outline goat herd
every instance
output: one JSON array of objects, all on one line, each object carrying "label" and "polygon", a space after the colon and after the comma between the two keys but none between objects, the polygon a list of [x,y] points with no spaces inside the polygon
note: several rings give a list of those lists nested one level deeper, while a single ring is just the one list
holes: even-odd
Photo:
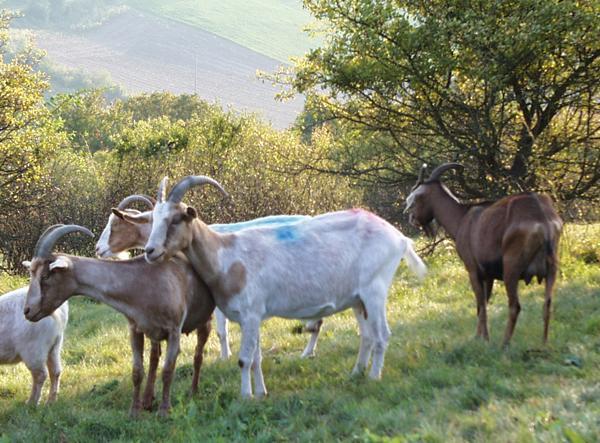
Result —
[{"label": "goat herd", "polygon": [[[76,231],[93,237],[87,228],[76,225],[53,225],[38,240],[32,261],[23,262],[30,272],[30,285],[0,297],[0,363],[24,362],[32,373],[33,385],[29,403],[38,404],[45,379],[50,376],[51,386],[48,402],[56,400],[61,372],[60,354],[68,315],[68,298],[81,294],[107,304],[126,316],[129,322],[133,364],[133,400],[130,413],[136,417],[142,408],[151,410],[162,340],[168,341],[162,374],[163,390],[158,415],[167,415],[170,407],[170,387],[179,350],[180,334],[197,331],[197,343],[193,364],[192,394],[197,390],[204,347],[210,332],[211,316],[216,304],[218,332],[223,359],[230,356],[227,334],[227,318],[240,324],[242,334],[239,357],[242,398],[267,395],[261,365],[260,322],[273,316],[305,320],[312,335],[302,356],[313,355],[323,317],[352,307],[360,329],[360,346],[353,374],[369,370],[370,378],[380,379],[390,332],[386,317],[386,298],[401,258],[422,279],[427,268],[414,251],[411,241],[386,221],[365,210],[354,209],[315,216],[273,216],[236,224],[207,226],[197,216],[196,209],[181,202],[190,187],[208,184],[227,195],[219,183],[205,176],[187,176],[166,194],[167,178],[160,183],[157,202],[140,194],[128,197],[115,207],[95,248],[99,259],[54,253],[52,248],[62,236]],[[457,163],[448,163],[437,167],[425,181],[424,165],[405,205],[411,223],[432,234],[431,222],[435,219],[455,241],[458,254],[465,264],[477,301],[477,335],[488,340],[486,305],[490,297],[494,280],[504,280],[509,301],[509,316],[503,344],[510,342],[520,308],[517,291],[519,280],[546,279],[543,339],[547,340],[552,292],[557,270],[557,248],[562,222],[548,197],[532,193],[509,196],[492,203],[461,204],[439,180],[446,170],[463,168]],[[150,361],[146,386],[142,396],[144,335],[151,341]],[[132,248],[144,248],[144,255],[124,260],[106,260]],[[128,207],[137,200],[151,208],[144,213]]]}]

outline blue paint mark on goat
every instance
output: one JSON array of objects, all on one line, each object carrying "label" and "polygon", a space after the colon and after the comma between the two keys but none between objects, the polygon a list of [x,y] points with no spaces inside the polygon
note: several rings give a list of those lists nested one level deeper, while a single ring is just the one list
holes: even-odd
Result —
[{"label": "blue paint mark on goat", "polygon": [[293,215],[279,215],[275,216],[268,216],[248,221],[228,224],[214,224],[209,226],[217,232],[224,233],[238,232],[246,229],[264,227],[268,226],[271,227],[293,224],[310,218],[309,216]]},{"label": "blue paint mark on goat", "polygon": [[279,241],[286,242],[294,241],[298,239],[298,232],[296,227],[292,225],[279,226],[275,231],[276,237]]}]

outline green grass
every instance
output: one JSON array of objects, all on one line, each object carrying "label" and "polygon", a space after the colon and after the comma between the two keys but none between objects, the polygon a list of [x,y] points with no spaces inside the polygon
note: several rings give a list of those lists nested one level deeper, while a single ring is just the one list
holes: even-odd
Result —
[{"label": "green grass", "polygon": [[[270,395],[263,401],[242,401],[239,396],[239,370],[236,357],[226,362],[218,361],[218,342],[214,334],[209,341],[199,394],[191,400],[185,395],[191,381],[194,336],[184,338],[174,388],[174,407],[170,419],[160,421],[154,413],[144,413],[138,421],[129,420],[127,414],[131,395],[130,358],[126,321],[111,308],[79,298],[72,302],[63,359],[65,368],[59,401],[53,406],[33,408],[23,405],[29,393],[29,374],[23,365],[0,367],[0,441],[167,441],[274,441],[335,441],[450,441],[513,442],[546,441],[595,442],[600,434],[600,267],[593,254],[600,242],[600,226],[568,226],[561,249],[562,265],[554,306],[548,347],[541,346],[543,286],[521,286],[522,310],[510,350],[504,351],[500,344],[506,319],[506,295],[501,284],[496,283],[489,316],[492,339],[489,344],[475,340],[475,304],[464,270],[451,247],[442,248],[427,260],[431,273],[421,287],[402,265],[389,299],[388,315],[393,334],[388,349],[382,382],[348,376],[359,346],[354,319],[349,312],[326,319],[315,359],[305,360],[298,358],[308,337],[289,333],[295,323],[274,319],[263,325],[264,372]],[[239,330],[235,324],[231,328],[234,353],[240,344]],[[3,290],[24,282],[2,278]]]},{"label": "green grass", "polygon": [[204,29],[260,53],[287,63],[291,56],[301,56],[316,43],[302,29],[311,22],[311,15],[303,8],[300,0],[225,0],[221,1],[197,0],[127,0],[128,4],[138,9]]}]

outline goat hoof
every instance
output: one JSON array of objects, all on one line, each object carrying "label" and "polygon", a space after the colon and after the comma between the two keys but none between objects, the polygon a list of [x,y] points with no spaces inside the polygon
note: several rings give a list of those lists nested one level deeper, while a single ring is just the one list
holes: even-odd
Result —
[{"label": "goat hoof", "polygon": [[366,368],[362,368],[354,367],[352,371],[351,372],[351,377],[363,377],[365,376]]},{"label": "goat hoof", "polygon": [[163,419],[168,418],[170,408],[161,406],[158,411],[157,415],[161,418]]},{"label": "goat hoof", "polygon": [[259,400],[262,399],[266,398],[268,396],[268,392],[264,391],[265,392],[256,392],[254,398]]},{"label": "goat hoof", "polygon": [[138,419],[140,415],[140,409],[138,408],[131,408],[129,413],[129,417],[132,419]]}]

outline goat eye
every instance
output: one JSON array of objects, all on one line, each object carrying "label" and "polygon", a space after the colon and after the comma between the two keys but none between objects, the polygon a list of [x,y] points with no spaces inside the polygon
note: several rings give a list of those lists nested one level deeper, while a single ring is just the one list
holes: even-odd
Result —
[{"label": "goat eye", "polygon": [[49,279],[50,275],[49,273],[47,274],[42,274],[41,279],[41,280],[45,281]]}]

